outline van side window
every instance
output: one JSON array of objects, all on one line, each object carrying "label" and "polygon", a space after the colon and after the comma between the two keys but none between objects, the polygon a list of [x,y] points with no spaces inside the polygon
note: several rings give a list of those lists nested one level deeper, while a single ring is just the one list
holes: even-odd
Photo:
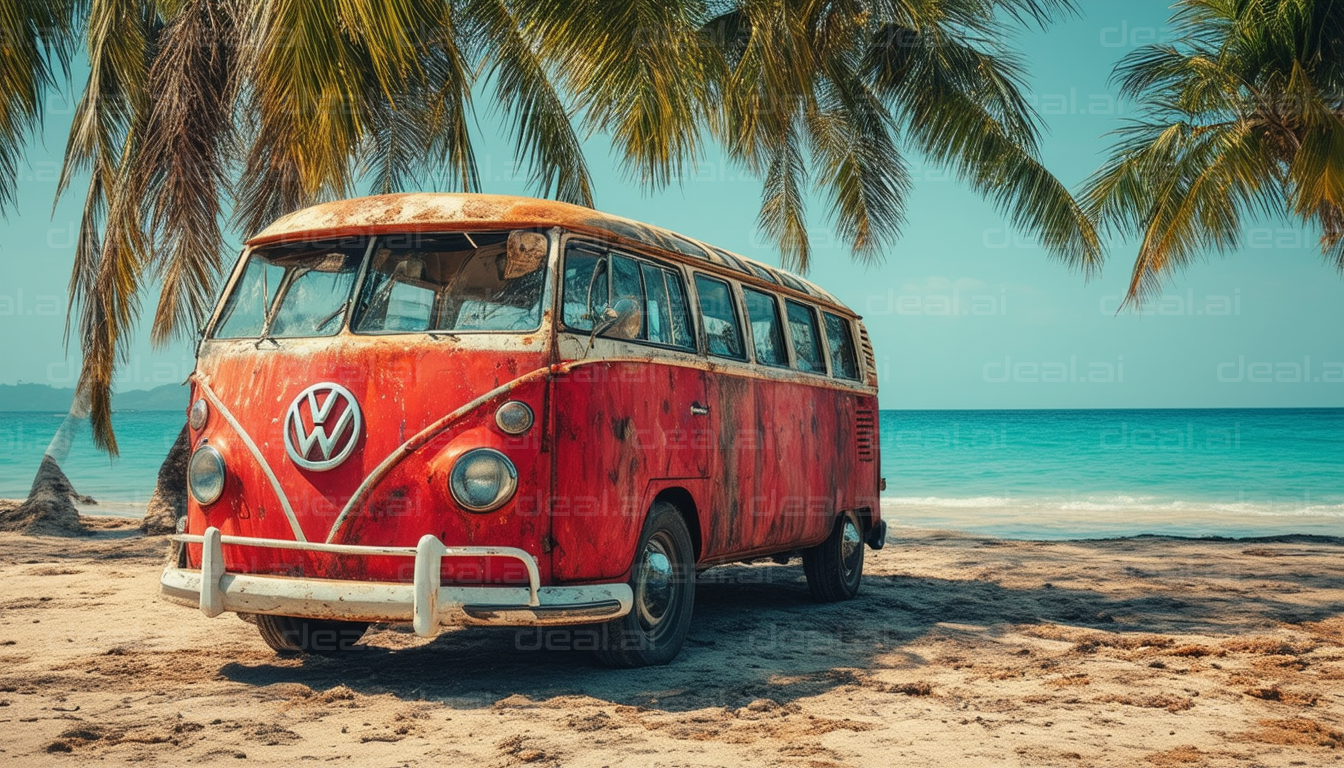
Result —
[{"label": "van side window", "polygon": [[743,291],[748,318],[752,329],[756,362],[763,365],[788,368],[788,363],[777,303],[771,294],[744,287]]},{"label": "van side window", "polygon": [[644,290],[644,314],[647,339],[652,342],[667,345],[672,345],[672,337],[669,319],[669,308],[666,285],[662,270],[649,264],[639,264]]},{"label": "van side window", "polygon": [[690,317],[690,309],[681,274],[675,271],[663,269],[664,279],[668,292],[668,297],[671,320],[670,327],[673,347],[694,350],[696,345],[694,337],[693,326]]},{"label": "van side window", "polygon": [[742,336],[734,309],[729,286],[726,282],[698,274],[695,278],[699,299],[701,313],[711,355],[739,359],[745,358]]},{"label": "van side window", "polygon": [[824,311],[823,316],[829,349],[832,375],[837,378],[855,380],[859,378],[854,344],[849,322],[838,316]]},{"label": "van side window", "polygon": [[680,275],[668,269],[640,261],[639,266],[643,284],[643,298],[645,329],[644,338],[653,343],[691,350],[695,347],[688,314],[688,309]]},{"label": "van side window", "polygon": [[820,335],[815,314],[810,307],[792,300],[786,300],[787,312],[797,369],[804,372],[826,374],[826,369],[822,354]]},{"label": "van side window", "polygon": [[610,306],[616,307],[619,302],[627,300],[633,302],[642,309],[643,291],[641,281],[639,264],[632,259],[616,254],[611,254],[612,286],[610,302]]}]

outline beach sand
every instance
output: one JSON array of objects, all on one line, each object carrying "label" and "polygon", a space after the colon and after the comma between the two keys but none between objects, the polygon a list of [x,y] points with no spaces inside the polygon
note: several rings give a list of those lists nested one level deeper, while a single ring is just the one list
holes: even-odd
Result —
[{"label": "beach sand", "polygon": [[459,629],[425,642],[402,628],[374,628],[362,648],[341,658],[278,658],[263,645],[253,626],[230,615],[212,619],[156,599],[165,539],[141,536],[128,521],[103,518],[95,535],[74,539],[0,534],[0,761],[12,765],[108,764],[294,765],[783,766],[1344,766],[1344,540],[1206,541],[1155,538],[1039,543],[897,528],[886,550],[869,554],[861,598],[836,606],[809,603],[800,566],[746,565],[709,570],[698,587],[694,626],[681,657],[668,667],[629,671],[599,669],[585,653],[561,650],[567,635],[552,634],[544,651],[534,631]]}]

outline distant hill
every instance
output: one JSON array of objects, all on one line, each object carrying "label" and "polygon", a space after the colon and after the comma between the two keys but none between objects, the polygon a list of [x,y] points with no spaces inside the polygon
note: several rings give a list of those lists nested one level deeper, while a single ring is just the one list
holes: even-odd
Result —
[{"label": "distant hill", "polygon": [[[75,391],[71,388],[57,388],[49,385],[20,383],[15,385],[0,384],[0,411],[55,412],[68,411]],[[188,386],[177,384],[167,384],[148,390],[131,390],[113,393],[113,407],[115,411],[185,411],[189,394]]]}]

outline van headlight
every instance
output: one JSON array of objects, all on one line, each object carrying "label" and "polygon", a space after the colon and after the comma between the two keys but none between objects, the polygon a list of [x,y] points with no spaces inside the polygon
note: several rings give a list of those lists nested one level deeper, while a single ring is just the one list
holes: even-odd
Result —
[{"label": "van headlight", "polygon": [[468,451],[457,459],[450,474],[449,482],[451,494],[456,502],[465,509],[474,512],[489,512],[506,503],[515,493],[517,486],[517,472],[515,466],[504,454],[490,448],[479,448]]},{"label": "van headlight", "polygon": [[223,492],[225,483],[225,462],[219,451],[207,444],[202,444],[192,455],[188,468],[188,488],[193,498],[201,505],[208,505],[219,499]]}]

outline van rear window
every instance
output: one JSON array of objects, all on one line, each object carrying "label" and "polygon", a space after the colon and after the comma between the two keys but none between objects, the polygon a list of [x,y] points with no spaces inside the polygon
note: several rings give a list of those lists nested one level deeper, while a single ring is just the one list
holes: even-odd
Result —
[{"label": "van rear window", "polygon": [[824,312],[824,323],[829,349],[832,375],[837,378],[855,380],[859,378],[855,349],[849,322],[842,318],[829,312]]}]

